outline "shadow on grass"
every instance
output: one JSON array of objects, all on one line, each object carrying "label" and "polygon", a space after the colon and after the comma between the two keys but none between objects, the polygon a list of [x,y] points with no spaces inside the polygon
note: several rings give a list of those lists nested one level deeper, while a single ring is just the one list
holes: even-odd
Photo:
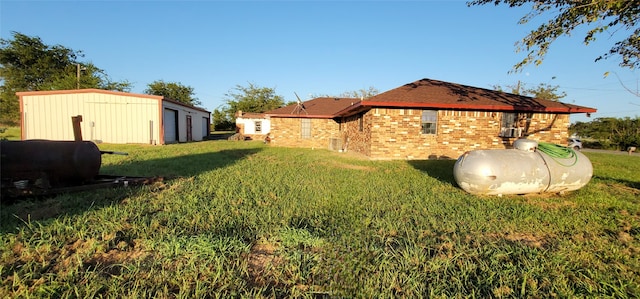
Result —
[{"label": "shadow on grass", "polygon": [[132,160],[121,164],[104,166],[100,170],[100,174],[118,175],[154,177],[160,176],[170,178],[195,176],[204,172],[227,166],[248,156],[255,154],[261,150],[257,148],[251,149],[221,150],[222,151],[187,155],[167,158],[144,160]]},{"label": "shadow on grass", "polygon": [[[126,198],[134,196],[146,189],[138,186],[133,187],[126,187],[99,189],[95,190],[26,198],[1,198],[0,203],[0,233],[15,232],[22,227],[31,226],[33,221],[43,221],[56,217],[76,215],[90,210],[97,209],[117,203]],[[181,177],[189,177],[196,176],[204,172],[225,167],[260,151],[260,149],[238,149],[187,155],[182,156],[145,160],[131,160],[118,165],[110,165],[102,167],[100,171],[100,175],[113,175],[133,177],[164,177],[165,181]]]},{"label": "shadow on grass", "polygon": [[593,178],[594,179],[600,180],[606,183],[623,186],[626,191],[629,191],[634,193],[635,194],[640,194],[640,182],[627,180],[623,179],[608,177],[606,176],[594,175]]},{"label": "shadow on grass", "polygon": [[453,167],[456,161],[457,160],[451,159],[440,159],[436,160],[409,160],[408,163],[413,167],[425,173],[431,177],[452,185],[457,187],[457,184],[453,175]]}]

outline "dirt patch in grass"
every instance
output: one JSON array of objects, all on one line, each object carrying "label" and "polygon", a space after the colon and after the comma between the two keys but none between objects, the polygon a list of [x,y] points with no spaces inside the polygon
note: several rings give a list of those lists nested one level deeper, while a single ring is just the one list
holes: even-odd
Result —
[{"label": "dirt patch in grass", "polygon": [[117,249],[112,249],[104,253],[97,253],[91,258],[85,262],[87,266],[94,267],[110,275],[120,275],[124,264],[131,261],[144,259],[148,257],[149,253],[138,248],[136,248],[130,251],[124,251]]},{"label": "dirt patch in grass", "polygon": [[514,243],[522,244],[528,247],[543,249],[548,245],[548,240],[549,236],[545,235],[539,235],[528,233],[506,232],[508,233],[494,234],[489,235],[490,238],[503,239],[508,241]]},{"label": "dirt patch in grass", "polygon": [[269,273],[271,268],[279,264],[281,260],[278,256],[275,255],[275,251],[277,247],[273,244],[267,243],[259,243],[254,245],[246,256],[248,263],[249,282],[254,286],[260,287],[269,286],[274,284],[273,277]]}]

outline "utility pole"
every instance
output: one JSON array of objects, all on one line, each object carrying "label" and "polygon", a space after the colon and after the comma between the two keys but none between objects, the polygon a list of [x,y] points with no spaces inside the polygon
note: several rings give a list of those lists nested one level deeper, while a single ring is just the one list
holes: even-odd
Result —
[{"label": "utility pole", "polygon": [[75,64],[77,65],[77,85],[76,89],[80,89],[80,71],[81,73],[80,65],[79,63]]}]

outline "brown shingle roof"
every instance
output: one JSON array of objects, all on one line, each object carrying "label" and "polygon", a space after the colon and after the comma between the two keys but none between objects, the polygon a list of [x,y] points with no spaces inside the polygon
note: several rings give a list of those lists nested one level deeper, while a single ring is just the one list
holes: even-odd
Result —
[{"label": "brown shingle roof", "polygon": [[[422,79],[399,87],[377,95],[361,102],[362,108],[367,107],[392,107],[470,110],[513,111],[521,111],[567,113],[594,113],[597,109],[553,101],[539,99],[492,90],[452,83],[428,79]],[[340,115],[348,115],[353,113],[349,111],[342,111]]]},{"label": "brown shingle roof", "polygon": [[332,118],[342,116],[349,116],[376,107],[463,110],[500,111],[542,112],[555,113],[593,113],[597,111],[593,108],[553,101],[533,98],[499,91],[428,79],[422,79],[404,85],[364,100],[353,98],[318,98],[303,102],[304,110],[296,109],[296,104],[291,105],[266,112],[269,116],[285,117]]},{"label": "brown shingle roof", "polygon": [[360,99],[352,98],[343,98],[322,97],[302,102],[302,107],[305,109],[298,109],[297,104],[293,104],[266,112],[264,113],[272,117],[287,117],[310,118],[331,118],[335,117],[337,113],[361,101]]}]

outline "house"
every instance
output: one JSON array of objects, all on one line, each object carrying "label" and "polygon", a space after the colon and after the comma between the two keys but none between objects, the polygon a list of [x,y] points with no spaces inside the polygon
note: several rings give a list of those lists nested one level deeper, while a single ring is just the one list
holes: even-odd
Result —
[{"label": "house", "polygon": [[270,120],[265,114],[261,113],[254,113],[238,111],[236,113],[236,132],[241,134],[246,137],[256,140],[263,140],[270,131]]},{"label": "house", "polygon": [[429,79],[422,79],[382,93],[367,99],[337,99],[319,98],[302,103],[305,109],[296,111],[293,105],[266,112],[271,122],[271,144],[275,146],[318,148],[325,148],[358,152],[372,159],[417,159],[456,158],[467,151],[477,149],[499,149],[510,148],[514,140],[524,137],[535,140],[565,145],[568,136],[569,116],[575,113],[594,113],[597,109],[552,101],[539,99],[492,90]]},{"label": "house", "polygon": [[332,150],[344,150],[347,145],[347,136],[343,126],[345,123],[345,118],[337,114],[360,102],[360,99],[352,98],[342,98],[322,97],[299,103],[279,108],[265,113],[270,119],[271,127],[270,135],[271,143],[277,146],[294,147],[319,148],[328,148]]},{"label": "house", "polygon": [[205,110],[160,96],[93,89],[17,92],[20,104],[22,140],[31,139],[66,140],[74,140],[74,130],[72,124],[72,117],[82,116],[80,126],[83,139],[101,143],[113,143],[164,144],[202,140],[209,136],[210,112]]}]

